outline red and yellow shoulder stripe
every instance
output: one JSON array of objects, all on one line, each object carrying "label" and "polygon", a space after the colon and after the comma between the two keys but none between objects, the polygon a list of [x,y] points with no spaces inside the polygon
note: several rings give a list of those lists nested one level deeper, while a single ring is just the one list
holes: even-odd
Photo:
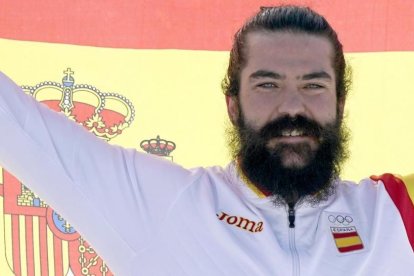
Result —
[{"label": "red and yellow shoulder stripe", "polygon": [[392,174],[384,174],[380,176],[371,176],[371,179],[376,180],[376,181],[381,180],[384,184],[385,188],[393,201],[399,212],[403,221],[411,247],[414,249],[414,187],[414,174],[404,177],[397,176]]}]

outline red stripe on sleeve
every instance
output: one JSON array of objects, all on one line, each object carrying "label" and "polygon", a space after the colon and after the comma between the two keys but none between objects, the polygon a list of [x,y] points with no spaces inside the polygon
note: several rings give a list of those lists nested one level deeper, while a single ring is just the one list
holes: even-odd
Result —
[{"label": "red stripe on sleeve", "polygon": [[409,195],[406,187],[403,181],[395,176],[391,174],[385,174],[378,177],[374,176],[370,178],[377,181],[380,180],[384,183],[384,185],[387,191],[393,201],[399,212],[403,221],[410,244],[414,252],[414,205]]}]

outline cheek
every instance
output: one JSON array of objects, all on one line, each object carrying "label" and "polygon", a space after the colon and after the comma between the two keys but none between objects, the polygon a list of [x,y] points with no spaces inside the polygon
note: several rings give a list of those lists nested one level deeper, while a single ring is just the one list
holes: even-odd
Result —
[{"label": "cheek", "polygon": [[252,112],[258,114],[265,114],[271,112],[275,109],[279,100],[277,96],[277,93],[267,93],[253,92],[253,91],[243,97],[241,100],[242,107],[250,112]]},{"label": "cheek", "polygon": [[274,97],[267,95],[255,96],[257,97],[251,96],[245,97],[241,102],[242,111],[245,118],[248,121],[253,125],[257,127],[261,126],[265,123],[271,118],[276,106]]},{"label": "cheek", "polygon": [[318,120],[327,122],[332,120],[336,118],[337,110],[337,108],[336,97],[323,97],[319,98],[316,98],[308,99],[307,104],[308,102],[308,108],[313,117]]}]

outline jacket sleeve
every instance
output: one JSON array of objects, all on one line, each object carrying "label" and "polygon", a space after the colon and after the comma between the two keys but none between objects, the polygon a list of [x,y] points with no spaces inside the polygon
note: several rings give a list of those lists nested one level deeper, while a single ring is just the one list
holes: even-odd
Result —
[{"label": "jacket sleeve", "polygon": [[133,150],[110,145],[96,137],[77,124],[69,120],[63,115],[50,110],[27,95],[4,74],[0,73],[0,124],[2,133],[0,135],[0,165],[18,177],[20,181],[34,191],[71,223],[94,246],[115,273],[125,271],[128,261],[138,250],[143,248],[148,244],[173,203],[185,187],[194,181],[196,174],[171,163]]},{"label": "jacket sleeve", "polygon": [[412,198],[412,184],[413,176],[402,177],[387,173],[379,176],[371,176],[371,179],[378,182],[383,184],[388,195],[394,204],[400,216],[405,228],[408,240],[414,252],[414,222],[413,218],[414,214],[414,202]]}]

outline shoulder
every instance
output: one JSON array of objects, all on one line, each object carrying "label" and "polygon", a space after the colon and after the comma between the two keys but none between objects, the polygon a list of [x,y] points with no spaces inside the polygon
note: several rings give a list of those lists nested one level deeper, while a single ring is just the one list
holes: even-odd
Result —
[{"label": "shoulder", "polygon": [[237,171],[233,162],[224,167],[220,166],[216,166],[197,168],[190,170],[193,172],[197,172],[199,177],[197,183],[201,184],[203,185],[193,185],[193,187],[204,189],[206,188],[217,193],[222,197],[227,197],[224,195],[241,195],[243,187],[243,183],[239,180],[238,176]]},{"label": "shoulder", "polygon": [[370,180],[371,179],[379,185],[383,185],[387,193],[391,199],[399,213],[404,224],[411,245],[414,250],[414,206],[413,201],[414,197],[413,192],[414,175],[410,175],[405,177],[398,176],[391,174],[384,174],[379,176],[371,176]]},{"label": "shoulder", "polygon": [[412,200],[413,196],[412,191],[413,193],[414,174],[406,177],[403,177],[392,174],[387,173],[379,176],[371,176],[370,179],[374,185],[383,185],[386,191],[397,206],[397,207],[403,205],[405,207],[413,206],[413,202]]},{"label": "shoulder", "polygon": [[414,175],[403,177],[392,174],[382,174],[384,175],[374,176],[362,180],[357,184],[353,182],[345,181],[340,181],[338,188],[341,199],[346,201],[348,206],[358,206],[363,209],[366,213],[373,215],[376,213],[384,217],[392,216],[394,219],[396,214],[405,229],[409,243],[414,250],[414,200]]},{"label": "shoulder", "polygon": [[374,175],[362,180],[358,183],[350,181],[345,181],[341,180],[339,186],[342,191],[346,193],[353,193],[358,192],[365,193],[371,191],[375,193],[380,192],[383,190],[394,200],[404,199],[410,199],[410,201],[414,201],[414,174],[404,177],[388,173],[377,176],[378,175]]}]

